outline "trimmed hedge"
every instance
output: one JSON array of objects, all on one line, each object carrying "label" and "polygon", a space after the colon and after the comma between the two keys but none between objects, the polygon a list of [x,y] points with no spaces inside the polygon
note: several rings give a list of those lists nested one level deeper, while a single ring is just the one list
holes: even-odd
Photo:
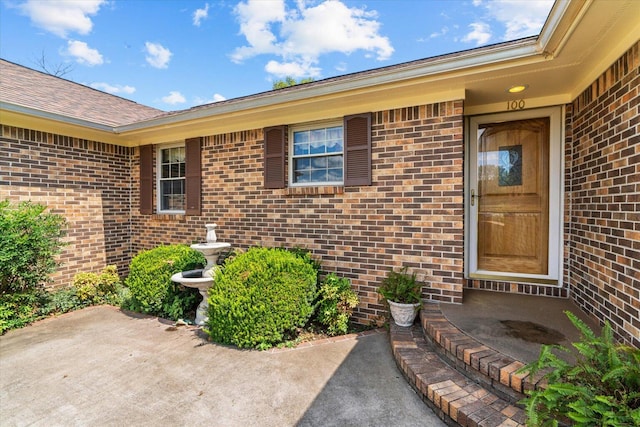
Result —
[{"label": "trimmed hedge", "polygon": [[209,319],[206,328],[208,333],[213,341],[226,344],[233,344],[241,348],[254,348],[264,349],[285,341],[298,327],[302,327],[306,324],[313,312],[313,302],[316,296],[317,273],[312,264],[303,258],[289,251],[282,249],[255,247],[225,263],[225,268],[216,274],[214,284],[209,290]]},{"label": "trimmed hedge", "polygon": [[206,263],[204,256],[186,245],[163,245],[141,253],[134,257],[130,265],[129,275],[124,283],[129,287],[131,297],[126,308],[136,311],[177,320],[194,311],[199,301],[199,294],[196,288],[185,288],[171,281],[171,276],[178,272],[202,268]]}]

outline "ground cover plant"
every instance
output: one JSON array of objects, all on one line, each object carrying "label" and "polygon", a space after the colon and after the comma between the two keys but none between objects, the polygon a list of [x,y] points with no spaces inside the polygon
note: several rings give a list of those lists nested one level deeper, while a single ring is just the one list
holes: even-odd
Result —
[{"label": "ground cover plant", "polygon": [[0,335],[9,330],[19,328],[46,317],[65,313],[92,305],[107,304],[119,306],[126,294],[126,290],[121,283],[114,265],[105,267],[101,273],[79,273],[75,275],[72,286],[49,290],[39,287],[26,291],[0,294]]},{"label": "ground cover plant", "polygon": [[520,370],[535,375],[542,372],[548,383],[545,388],[533,391],[522,401],[526,406],[527,426],[557,426],[560,422],[580,426],[640,426],[640,349],[622,345],[616,343],[610,324],[605,323],[601,336],[596,336],[592,330],[572,313],[564,312],[581,334],[580,341],[572,344],[578,353],[576,364],[571,364],[558,357],[552,350],[569,351],[565,347],[543,345],[538,359]]},{"label": "ground cover plant", "polygon": [[123,304],[123,308],[176,320],[194,317],[195,310],[201,298],[197,289],[185,287],[171,281],[171,276],[176,273],[201,268],[207,263],[202,254],[186,245],[162,245],[147,251],[143,251],[134,257],[130,265],[129,274],[125,281],[130,293],[130,299]]}]

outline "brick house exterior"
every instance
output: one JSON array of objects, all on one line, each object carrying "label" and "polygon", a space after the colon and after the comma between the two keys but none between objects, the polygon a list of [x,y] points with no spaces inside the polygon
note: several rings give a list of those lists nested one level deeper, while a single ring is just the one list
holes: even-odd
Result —
[{"label": "brick house exterior", "polygon": [[[638,28],[623,18],[636,4],[625,0],[618,5],[618,27],[630,28],[630,36],[616,45],[619,56],[584,75],[592,76],[575,95],[558,103],[554,93],[531,100],[531,108],[555,106],[562,109],[562,188],[561,275],[557,285],[532,281],[474,277],[465,273],[469,210],[469,117],[504,110],[504,103],[477,102],[470,88],[421,96],[398,92],[398,99],[374,96],[385,84],[367,86],[364,95],[344,95],[344,106],[331,109],[315,91],[334,84],[348,84],[370,75],[399,75],[419,66],[436,66],[440,60],[457,64],[458,56],[430,59],[287,89],[278,93],[299,95],[311,107],[317,106],[317,119],[341,119],[349,114],[370,113],[370,185],[265,186],[265,130],[281,125],[286,140],[290,126],[313,119],[313,107],[298,115],[278,115],[266,109],[244,127],[231,120],[228,126],[183,125],[179,114],[167,114],[1,61],[0,172],[0,198],[41,201],[69,220],[69,244],[62,257],[63,265],[55,275],[56,285],[67,285],[77,271],[95,271],[111,263],[125,276],[131,258],[141,250],[168,243],[190,243],[202,240],[205,223],[216,221],[219,239],[241,249],[256,245],[308,248],[322,262],[323,270],[350,278],[361,300],[354,317],[358,323],[377,322],[386,311],[377,298],[376,288],[389,269],[407,264],[423,284],[423,298],[450,303],[464,303],[464,290],[470,288],[574,299],[582,309],[602,322],[608,320],[621,340],[640,347],[640,74],[640,46]],[[199,201],[192,211],[177,214],[157,212],[158,153],[163,144],[196,140],[199,151]],[[32,109],[8,108],[15,104],[32,107],[29,90],[13,91],[22,78],[45,79],[71,95],[86,97],[103,108],[84,113],[82,119],[100,126],[50,124],[74,117],[72,106],[49,107],[50,117],[32,121],[22,118],[37,115]],[[184,114],[205,114],[236,105],[232,102],[190,109]],[[524,42],[515,42],[470,52],[490,56],[504,48],[520,49]],[[577,25],[576,35],[591,17],[599,15],[603,6],[595,2]],[[238,102],[248,111],[266,98],[260,94]],[[284,181],[289,174],[291,144],[285,141]],[[157,129],[145,129],[136,123],[157,118]],[[159,129],[169,121],[176,128],[166,138]],[[562,17],[568,27],[576,17],[566,11]],[[601,56],[604,44],[587,58]],[[563,48],[570,57],[571,41]],[[470,70],[471,77],[486,72]],[[104,131],[109,125],[119,132]],[[152,173],[149,186],[145,173]]]}]

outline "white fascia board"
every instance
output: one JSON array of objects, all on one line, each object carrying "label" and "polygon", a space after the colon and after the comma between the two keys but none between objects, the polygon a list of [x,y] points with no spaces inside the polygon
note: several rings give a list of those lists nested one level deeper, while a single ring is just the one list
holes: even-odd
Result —
[{"label": "white fascia board", "polygon": [[112,126],[100,124],[90,121],[71,117],[64,115],[49,112],[6,102],[0,100],[0,111],[5,111],[22,114],[33,117],[79,126],[105,132],[114,133],[115,135],[115,128]]}]

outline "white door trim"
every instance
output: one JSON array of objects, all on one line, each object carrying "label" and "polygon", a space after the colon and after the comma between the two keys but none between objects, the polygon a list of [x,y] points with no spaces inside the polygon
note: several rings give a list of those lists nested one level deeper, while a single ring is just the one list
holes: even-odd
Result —
[{"label": "white door trim", "polygon": [[[521,283],[535,283],[562,286],[563,252],[564,182],[564,106],[535,109],[467,117],[466,136],[467,148],[465,158],[467,178],[465,185],[465,277],[469,279],[497,280]],[[477,269],[477,232],[478,204],[471,205],[471,190],[477,191],[477,135],[478,125],[528,119],[549,116],[550,123],[549,172],[549,205],[548,274],[542,275],[481,270]]]}]

